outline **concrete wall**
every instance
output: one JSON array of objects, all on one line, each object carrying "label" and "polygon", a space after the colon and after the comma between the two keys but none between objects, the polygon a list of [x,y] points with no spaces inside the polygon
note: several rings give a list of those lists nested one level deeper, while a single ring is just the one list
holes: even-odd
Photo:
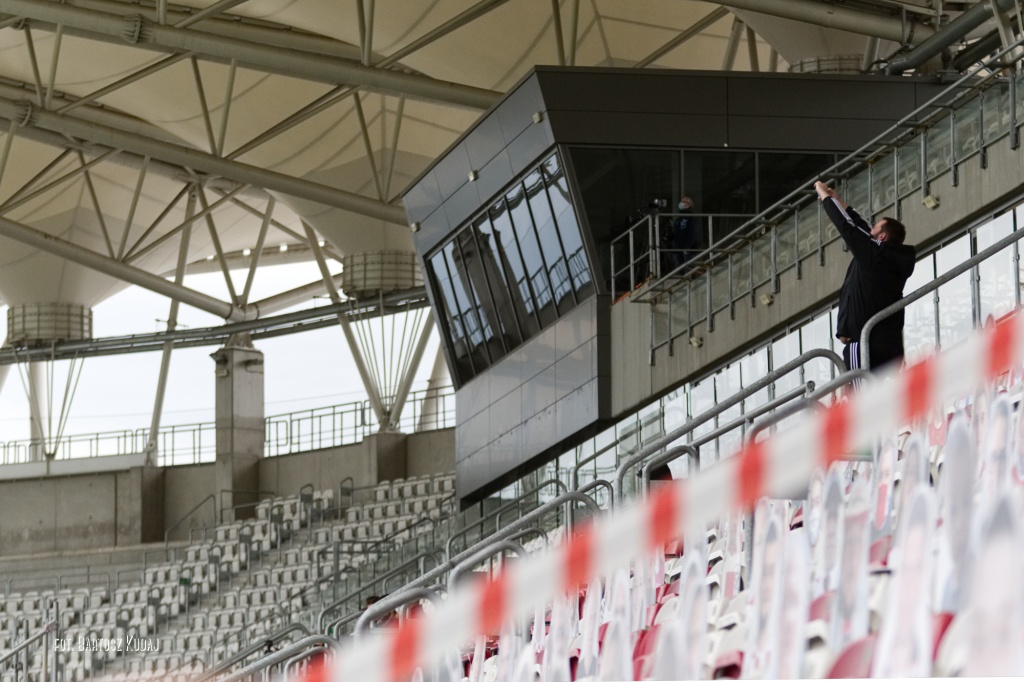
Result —
[{"label": "concrete wall", "polygon": [[409,437],[406,442],[406,459],[407,477],[417,477],[455,471],[455,429],[445,429],[420,433]]},{"label": "concrete wall", "polygon": [[[190,529],[208,527],[217,524],[215,504],[208,501],[198,509],[194,508],[211,495],[217,495],[214,463],[203,464],[169,467],[165,469],[164,517],[168,528],[184,519],[172,532],[169,539],[174,540],[188,540]],[[221,504],[220,498],[216,497],[216,506]],[[190,511],[194,513],[185,518]]]},{"label": "concrete wall", "polygon": [[[129,547],[150,542],[163,542],[165,531],[211,494],[217,495],[217,509],[226,498],[216,488],[213,463],[162,468],[133,467],[102,472],[88,471],[75,475],[14,477],[0,477],[0,579],[13,556]],[[377,434],[355,445],[264,459],[259,462],[259,490],[294,496],[305,483],[312,483],[317,489],[336,488],[343,479],[352,476],[355,487],[371,486],[380,481],[406,476],[450,472],[454,469],[455,430],[451,429],[413,434]],[[174,530],[170,540],[187,540],[189,529],[212,526],[217,522],[212,505],[207,503]],[[96,458],[88,463],[93,470],[109,459],[108,464],[116,464],[117,458]],[[121,559],[105,559],[101,551],[96,562],[118,563]]]},{"label": "concrete wall", "polygon": [[127,470],[66,476],[0,481],[0,555],[7,556],[61,550],[75,550],[137,544],[162,539],[163,521],[163,471],[135,467]]}]

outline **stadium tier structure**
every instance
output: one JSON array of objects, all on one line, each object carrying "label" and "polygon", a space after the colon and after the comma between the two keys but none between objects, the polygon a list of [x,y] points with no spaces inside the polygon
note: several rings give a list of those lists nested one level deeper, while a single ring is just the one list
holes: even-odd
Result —
[{"label": "stadium tier structure", "polygon": [[[361,679],[534,680],[1023,675],[1024,591],[1020,573],[1021,376],[1014,310],[1022,303],[1018,259],[1024,185],[1020,24],[1015,2],[674,0],[628,3],[529,0],[385,4],[249,1],[0,0],[0,129],[0,302],[6,309],[6,339],[0,349],[0,390],[24,394],[29,437],[0,439],[0,681],[321,679],[355,666]],[[867,217],[898,216],[919,256],[905,296],[907,362],[932,366],[967,346],[1017,363],[985,372],[965,362],[970,384],[921,394],[913,415],[867,442],[824,457],[783,494],[762,484],[750,454],[797,433],[883,385],[844,367],[835,335],[837,294],[850,256],[810,190],[822,178]],[[564,592],[542,581],[500,604],[511,617],[477,627],[467,597],[580,546],[580,538],[657,504],[673,486],[699,486],[741,472],[718,496],[722,510],[637,552],[623,542],[624,563]],[[268,417],[263,339],[337,327],[359,401]],[[151,418],[121,433],[68,433],[79,372],[92,358],[149,352],[160,358]],[[180,426],[163,407],[175,349],[208,347],[213,422]],[[133,286],[167,298],[160,329],[107,337],[99,303]],[[268,268],[307,263],[309,284],[256,297]],[[404,656],[386,654],[450,612],[472,625],[439,629]],[[218,322],[198,329],[178,323],[181,305],[214,315]],[[223,278],[223,296],[194,286],[203,273]],[[1000,342],[970,347],[979,328]]]}]

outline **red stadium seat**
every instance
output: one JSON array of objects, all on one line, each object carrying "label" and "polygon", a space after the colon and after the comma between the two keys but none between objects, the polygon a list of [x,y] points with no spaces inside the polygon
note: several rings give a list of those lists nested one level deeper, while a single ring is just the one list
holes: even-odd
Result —
[{"label": "red stadium seat", "polygon": [[937,657],[940,645],[954,618],[954,614],[947,612],[942,612],[934,615],[932,620],[933,626],[933,645],[932,660],[934,661]]},{"label": "red stadium seat", "polygon": [[830,606],[832,597],[835,592],[828,592],[815,599],[811,604],[809,611],[809,621],[819,620],[828,621],[830,616]]},{"label": "red stadium seat", "polygon": [[850,679],[867,678],[871,676],[871,670],[877,635],[872,634],[849,645],[837,658],[827,676],[828,679]]},{"label": "red stadium seat", "polygon": [[869,561],[871,565],[880,566],[887,566],[888,556],[892,546],[893,540],[892,536],[886,536],[872,543],[869,552]]},{"label": "red stadium seat", "polygon": [[743,651],[730,651],[719,655],[715,662],[712,679],[739,679],[742,673]]}]

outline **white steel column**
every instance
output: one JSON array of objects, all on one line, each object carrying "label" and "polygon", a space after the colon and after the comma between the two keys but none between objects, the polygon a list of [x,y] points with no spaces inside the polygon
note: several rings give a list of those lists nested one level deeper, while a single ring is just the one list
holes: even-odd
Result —
[{"label": "white steel column", "polygon": [[[145,452],[147,466],[157,466],[159,433],[166,388],[173,345],[173,341],[169,340],[164,342],[150,429]],[[192,228],[190,223],[182,232],[178,258],[174,281],[176,285],[182,286],[188,258],[188,252]],[[176,329],[179,306],[179,300],[172,297],[167,322],[167,331],[172,333]],[[186,209],[186,218],[191,217],[195,210],[196,190],[192,189],[189,193]]]},{"label": "white steel column", "polygon": [[[386,426],[387,430],[392,430],[398,427],[401,414],[408,397],[414,379],[417,372],[431,334],[434,328],[434,318],[431,312],[425,321],[408,367],[396,391],[395,401],[391,408]],[[385,430],[384,424],[380,430]]]},{"label": "white steel column", "polygon": [[[348,319],[344,313],[339,313],[337,317],[349,348],[379,425],[384,425],[386,421],[386,412],[383,406],[378,386],[373,382]],[[327,292],[334,304],[341,303],[341,299],[335,282],[329,271],[316,235],[310,226],[303,222],[307,239],[317,261]]]},{"label": "white steel column", "polygon": [[30,438],[32,442],[30,446],[29,461],[43,461],[46,456],[46,447],[47,425],[49,421],[49,409],[46,370],[43,362],[28,362],[27,367],[27,394],[30,411]]}]

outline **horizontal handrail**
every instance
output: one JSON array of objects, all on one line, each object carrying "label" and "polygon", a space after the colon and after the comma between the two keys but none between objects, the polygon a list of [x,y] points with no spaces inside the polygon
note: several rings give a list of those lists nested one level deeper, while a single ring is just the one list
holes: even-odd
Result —
[{"label": "horizontal handrail", "polygon": [[436,591],[428,588],[416,588],[398,594],[390,595],[367,607],[357,618],[354,633],[357,638],[363,636],[369,628],[370,623],[375,619],[385,615],[413,601],[420,601],[427,598],[435,604],[440,602],[440,597]]},{"label": "horizontal handrail", "polygon": [[399,575],[403,572],[408,571],[411,566],[419,566],[422,559],[433,558],[439,551],[432,552],[422,552],[380,576],[373,579],[369,585],[361,585],[354,591],[322,607],[317,618],[317,629],[321,632],[325,631],[324,623],[326,615],[332,612],[365,592],[371,587],[395,575]]},{"label": "horizontal handrail", "polygon": [[782,408],[752,424],[747,440],[751,443],[761,431],[789,417],[808,409],[823,408],[819,400],[838,389],[871,376],[867,370],[859,369],[852,369],[811,392],[804,398]]},{"label": "horizontal handrail", "polygon": [[428,584],[438,579],[459,563],[495,541],[506,539],[525,528],[532,527],[533,523],[552,511],[566,504],[583,503],[594,517],[600,514],[600,508],[592,497],[575,491],[569,491],[546,503],[505,527],[496,531],[489,536],[409,583],[397,589],[398,592]]},{"label": "horizontal handrail", "polygon": [[523,500],[545,488],[552,485],[560,489],[563,493],[567,491],[567,486],[561,481],[557,479],[548,479],[520,495],[479,519],[470,523],[467,527],[451,535],[446,542],[445,551],[446,559],[450,559],[454,540],[459,537],[463,537],[473,530],[478,529],[483,533],[484,522],[492,518],[498,518],[502,512],[519,507]]},{"label": "horizontal handrail", "polygon": [[[930,126],[932,122],[929,118],[936,118],[955,103],[966,100],[997,76],[999,72],[1018,62],[1024,54],[1013,55],[1013,51],[1024,45],[1024,37],[998,52],[985,62],[975,67],[888,128],[820,173],[818,177],[845,177],[898,147]],[[749,239],[757,230],[770,225],[775,225],[807,204],[813,194],[807,187],[798,187],[718,241]],[[709,248],[683,265],[659,278],[658,282],[673,277],[686,277],[680,271],[700,263],[711,263],[717,255]],[[970,89],[964,90],[963,85],[980,75],[981,79],[971,85]],[[1007,63],[1000,60],[1008,54],[1013,56]],[[928,117],[921,119],[922,114],[930,110]]]},{"label": "horizontal handrail", "polygon": [[[265,417],[265,455],[274,456],[323,447],[334,447],[356,443],[378,429],[364,419],[355,425],[345,423],[347,416],[368,413],[369,401],[358,401]],[[34,448],[43,448],[48,452],[54,452],[57,460],[141,454],[149,441],[149,428],[138,428],[69,435],[56,439],[25,439],[0,441],[0,464],[13,464],[26,461]],[[181,463],[200,463],[216,453],[215,421],[163,426],[157,433],[161,463],[165,465]],[[408,412],[399,425],[418,431],[446,428],[454,425],[454,410],[447,399],[455,395],[452,385],[413,391],[406,402]],[[420,407],[426,400],[442,400],[430,427],[421,429],[413,423]]]},{"label": "horizontal handrail", "polygon": [[747,386],[703,413],[644,447],[620,464],[616,470],[614,483],[617,499],[621,500],[624,494],[623,481],[628,470],[651,455],[691,432],[701,425],[741,402],[748,397],[767,387],[782,377],[816,358],[828,359],[841,372],[845,371],[845,365],[840,357],[831,350],[816,348],[805,352]]},{"label": "horizontal handrail", "polygon": [[504,540],[497,540],[465,559],[450,570],[448,576],[448,591],[453,590],[460,576],[485,560],[508,551],[513,552],[521,558],[526,557],[526,552],[522,545],[506,539]]},{"label": "horizontal handrail", "polygon": [[871,317],[863,326],[860,338],[862,354],[862,363],[865,368],[870,369],[870,335],[874,328],[883,320],[900,311],[959,276],[971,270],[977,265],[1024,238],[1024,229],[1020,229],[1013,232],[959,264],[935,279],[906,295],[898,301],[884,308]]},{"label": "horizontal handrail", "polygon": [[[282,640],[287,635],[295,631],[303,632],[307,637],[301,641],[305,641],[310,638],[310,630],[300,623],[293,623],[262,639],[258,643],[251,645],[235,654],[223,662],[197,678],[194,682],[208,682],[250,656],[261,651],[265,646],[267,642],[275,643]],[[311,635],[315,637],[322,637],[322,635]],[[236,679],[233,675],[230,679]]]},{"label": "horizontal handrail", "polygon": [[[331,650],[340,650],[340,643],[335,639],[323,634],[314,634],[306,637],[264,657],[249,665],[223,678],[218,682],[238,682],[247,678],[258,672],[288,661],[294,656],[306,650],[314,648],[318,650],[325,647]],[[205,675],[196,682],[211,679],[210,675]],[[264,643],[260,643],[257,647],[262,647]]]},{"label": "horizontal handrail", "polygon": [[28,647],[37,641],[45,637],[56,630],[57,626],[57,621],[53,620],[44,624],[42,629],[36,633],[30,636],[7,653],[0,657],[0,665],[9,660]]}]

